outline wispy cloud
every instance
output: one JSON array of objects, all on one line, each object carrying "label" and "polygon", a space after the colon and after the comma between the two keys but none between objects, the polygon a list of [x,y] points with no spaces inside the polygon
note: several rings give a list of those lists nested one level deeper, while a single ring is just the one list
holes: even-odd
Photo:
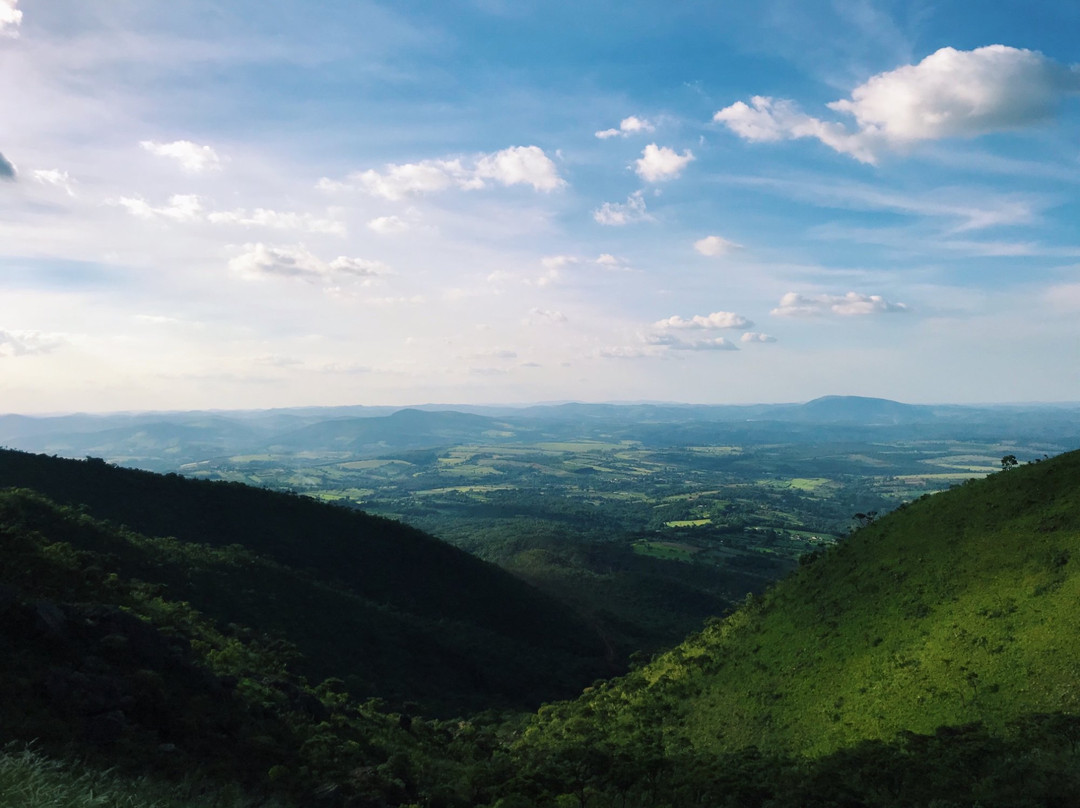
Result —
[{"label": "wispy cloud", "polygon": [[74,185],[76,184],[75,180],[71,178],[67,172],[54,169],[43,170],[39,169],[32,172],[33,179],[41,184],[50,185],[62,189],[70,197],[75,197]]},{"label": "wispy cloud", "polygon": [[58,349],[66,343],[65,335],[45,333],[34,331],[0,331],[0,357],[35,355],[50,353]]},{"label": "wispy cloud", "polygon": [[631,223],[652,220],[651,215],[647,213],[647,208],[642,191],[637,191],[630,195],[625,203],[604,202],[599,209],[593,210],[593,218],[599,224],[609,226],[623,226]]},{"label": "wispy cloud", "polygon": [[946,232],[954,233],[997,226],[1009,226],[1033,223],[1042,211],[1053,203],[1048,197],[1024,193],[1005,193],[979,188],[936,188],[931,191],[906,193],[863,183],[830,181],[826,178],[787,179],[764,177],[739,177],[732,180],[736,184],[775,189],[788,197],[824,207],[855,210],[889,211],[909,215],[940,218],[950,220]]},{"label": "wispy cloud", "polygon": [[289,230],[345,236],[347,231],[343,222],[324,218],[305,213],[283,212],[260,208],[253,211],[241,209],[230,211],[216,211],[208,214],[207,219],[211,224],[236,225],[251,227],[262,227],[281,230]]},{"label": "wispy cloud", "polygon": [[694,242],[694,246],[695,250],[702,255],[710,257],[721,257],[729,254],[739,249],[743,246],[721,236],[711,235]]}]

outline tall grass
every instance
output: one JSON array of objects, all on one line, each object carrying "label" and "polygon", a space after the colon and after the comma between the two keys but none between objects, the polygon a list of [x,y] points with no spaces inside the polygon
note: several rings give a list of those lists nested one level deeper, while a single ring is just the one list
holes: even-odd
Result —
[{"label": "tall grass", "polygon": [[63,762],[48,758],[32,749],[10,746],[0,751],[0,808],[256,808],[276,808],[280,803],[254,800],[234,788],[209,787],[194,780],[178,784],[157,782],[146,778],[129,778],[113,771],[99,771],[86,768],[77,763]]}]

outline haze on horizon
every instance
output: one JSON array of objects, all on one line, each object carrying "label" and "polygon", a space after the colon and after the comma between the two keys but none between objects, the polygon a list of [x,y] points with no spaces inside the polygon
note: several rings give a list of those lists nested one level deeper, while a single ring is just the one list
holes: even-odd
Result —
[{"label": "haze on horizon", "polygon": [[1080,401],[1080,203],[1079,6],[1064,0],[1039,0],[1019,18],[1001,3],[767,0],[750,10],[708,2],[483,0],[372,2],[92,3],[69,0],[0,0],[0,412],[183,410],[422,402],[675,401],[698,403],[799,402],[838,392],[918,403]]}]

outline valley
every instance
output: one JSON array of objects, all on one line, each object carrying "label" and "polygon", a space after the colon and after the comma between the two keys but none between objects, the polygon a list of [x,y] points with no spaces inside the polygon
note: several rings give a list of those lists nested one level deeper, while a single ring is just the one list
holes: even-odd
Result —
[{"label": "valley", "polygon": [[[709,418],[677,408],[575,408],[575,418],[410,410],[351,418],[312,414],[214,415],[215,446],[209,446],[203,413],[116,417],[101,430],[57,431],[55,423],[20,424],[21,440],[99,452],[80,460],[0,449],[0,678],[9,697],[0,706],[0,806],[9,807],[20,782],[39,782],[41,793],[114,794],[136,806],[372,806],[655,808],[688,804],[790,808],[805,806],[1065,805],[1080,779],[1078,703],[1071,683],[1080,655],[1068,629],[1076,599],[1080,476],[1075,411],[1042,409],[958,418],[877,400],[835,399],[766,422]],[[276,427],[239,429],[236,422],[268,420]]]}]

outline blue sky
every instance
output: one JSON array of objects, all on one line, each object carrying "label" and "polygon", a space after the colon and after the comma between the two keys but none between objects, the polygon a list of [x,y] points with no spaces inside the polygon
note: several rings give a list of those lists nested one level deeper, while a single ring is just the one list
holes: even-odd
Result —
[{"label": "blue sky", "polygon": [[824,394],[872,395],[914,402],[1080,401],[1080,52],[1080,8],[1074,2],[764,2],[756,4],[494,0],[305,3],[0,0],[0,412],[263,407],[299,405],[651,400],[727,403],[806,400]]}]

